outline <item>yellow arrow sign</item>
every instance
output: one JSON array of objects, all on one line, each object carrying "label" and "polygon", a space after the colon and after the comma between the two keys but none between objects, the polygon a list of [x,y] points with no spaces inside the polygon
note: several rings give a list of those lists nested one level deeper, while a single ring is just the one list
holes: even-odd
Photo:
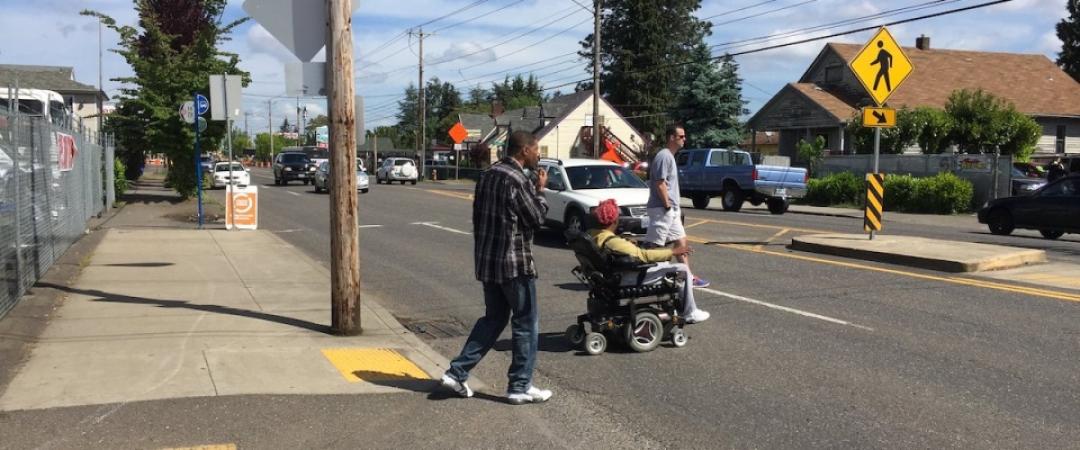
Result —
[{"label": "yellow arrow sign", "polygon": [[896,110],[891,108],[875,108],[867,107],[862,109],[862,123],[864,127],[888,128],[895,127],[897,122],[896,117]]},{"label": "yellow arrow sign", "polygon": [[850,67],[867,91],[872,99],[880,106],[894,93],[913,71],[913,67],[911,62],[904,53],[902,49],[886,28],[882,27],[850,63]]}]

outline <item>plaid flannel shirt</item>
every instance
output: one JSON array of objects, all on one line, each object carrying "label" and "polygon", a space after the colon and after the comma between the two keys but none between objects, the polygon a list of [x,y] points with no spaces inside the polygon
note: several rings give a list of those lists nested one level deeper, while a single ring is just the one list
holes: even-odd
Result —
[{"label": "plaid flannel shirt", "polygon": [[537,277],[532,250],[532,243],[535,232],[542,226],[548,206],[542,194],[525,174],[520,164],[512,158],[506,156],[483,173],[475,189],[472,220],[473,221],[475,274],[478,281],[489,283],[499,283],[522,276]]}]

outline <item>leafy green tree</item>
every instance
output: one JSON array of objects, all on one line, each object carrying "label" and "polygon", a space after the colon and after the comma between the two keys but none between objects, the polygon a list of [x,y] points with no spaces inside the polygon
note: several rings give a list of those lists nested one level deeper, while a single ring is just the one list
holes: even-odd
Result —
[{"label": "leafy green tree", "polygon": [[[919,136],[920,126],[913,116],[913,110],[902,108],[897,111],[897,127],[882,128],[880,134],[880,154],[901,154],[908,148],[916,144]],[[848,122],[846,132],[850,139],[856,154],[873,154],[875,128],[862,126],[861,112],[857,112]]]},{"label": "leafy green tree", "polygon": [[923,154],[939,154],[944,152],[950,144],[949,138],[952,128],[952,119],[944,110],[928,107],[920,107],[913,110],[905,117],[905,121],[911,122],[915,129],[916,135],[916,141]]},{"label": "leafy green tree", "polygon": [[817,177],[821,162],[824,158],[825,140],[823,136],[818,136],[812,143],[801,139],[798,144],[798,155],[800,159],[808,164],[809,168],[809,174]]},{"label": "leafy green tree", "polygon": [[694,51],[694,62],[687,66],[682,83],[677,86],[677,107],[675,117],[684,127],[687,133],[688,147],[723,147],[734,146],[740,142],[743,132],[739,117],[748,113],[741,95],[741,80],[737,74],[738,67],[733,58],[727,55],[718,63],[711,61],[708,47],[701,43]]},{"label": "leafy green tree", "polygon": [[[241,130],[235,129],[232,132],[232,146],[234,153],[234,157],[239,157],[244,149],[250,149],[255,148],[249,135]],[[221,151],[225,151],[224,146]]]},{"label": "leafy green tree", "polygon": [[1014,105],[1007,101],[980,90],[965,90],[954,91],[945,106],[945,112],[951,117],[953,125],[949,138],[963,153],[992,153],[996,150],[1005,155],[1014,155],[1022,160],[1033,151],[1041,129],[1034,120],[1017,111]]},{"label": "leafy green tree", "polygon": [[280,152],[286,147],[299,145],[296,139],[289,139],[279,135],[275,135],[273,139],[273,150],[271,150],[270,143],[271,139],[270,134],[265,132],[256,134],[254,144],[256,151],[256,158],[260,160],[267,161],[271,159],[272,155]]},{"label": "leafy green tree", "polygon": [[[711,24],[698,19],[694,14],[700,7],[700,0],[607,0],[603,3],[601,23],[601,94],[625,116],[639,116],[628,120],[640,130],[661,135],[664,127],[671,119],[665,115],[676,108],[676,86],[684,79],[684,67],[672,63],[691,61],[696,49],[710,33]],[[593,36],[591,32],[581,43],[582,49],[579,54],[587,61],[586,74],[592,74]],[[579,84],[579,89],[591,88],[591,82]]]},{"label": "leafy green tree", "polygon": [[124,177],[128,180],[137,180],[141,174],[146,156],[145,152],[153,149],[143,130],[150,124],[150,116],[141,102],[121,99],[115,112],[106,116],[103,126],[105,132],[112,134],[116,140],[116,158],[121,161],[124,167]]},{"label": "leafy green tree", "polygon": [[329,120],[327,116],[322,114],[321,113],[307,122],[305,126],[304,141],[313,145],[316,141],[316,129],[320,127],[329,125]]},{"label": "leafy green tree", "polygon": [[1056,61],[1059,66],[1075,80],[1080,81],[1080,2],[1073,0],[1069,0],[1066,5],[1069,15],[1056,25],[1056,34],[1063,44],[1062,49]]},{"label": "leafy green tree", "polygon": [[[121,116],[116,121],[117,141],[125,144],[142,143],[141,151],[151,150],[165,153],[173,163],[165,182],[185,198],[195,193],[196,184],[194,164],[183,163],[194,160],[194,131],[190,125],[182,121],[177,111],[178,106],[198,92],[207,93],[210,74],[242,74],[245,85],[251,78],[238,68],[239,56],[219,50],[218,46],[228,39],[232,30],[248,18],[224,24],[222,20],[227,0],[135,0],[135,8],[138,18],[138,26],[120,26],[113,18],[99,12],[84,10],[81,14],[95,17],[120,35],[119,49],[111,50],[125,57],[135,76],[113,79],[125,84],[121,91],[118,112]],[[224,123],[212,122],[202,137],[208,148],[215,148],[226,132]],[[142,133],[144,137],[121,136],[120,133]],[[141,150],[129,148],[123,152],[136,152]],[[138,118],[125,114],[141,114]],[[133,127],[141,122],[142,128]]]}]

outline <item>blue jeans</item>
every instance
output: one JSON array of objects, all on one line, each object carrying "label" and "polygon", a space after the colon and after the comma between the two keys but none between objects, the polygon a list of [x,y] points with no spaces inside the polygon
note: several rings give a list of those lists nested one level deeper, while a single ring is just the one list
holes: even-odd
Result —
[{"label": "blue jeans", "polygon": [[485,315],[476,322],[460,354],[451,363],[447,374],[461,382],[467,381],[470,372],[494,345],[510,320],[512,330],[512,360],[508,373],[509,382],[508,393],[523,393],[530,387],[538,349],[538,340],[539,319],[534,278],[529,277],[519,277],[499,283],[484,283]]}]

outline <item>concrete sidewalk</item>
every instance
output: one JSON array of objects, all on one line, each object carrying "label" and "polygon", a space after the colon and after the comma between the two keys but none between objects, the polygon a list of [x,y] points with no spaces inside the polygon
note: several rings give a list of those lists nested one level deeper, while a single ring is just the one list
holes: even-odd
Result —
[{"label": "concrete sidewalk", "polygon": [[313,260],[269,232],[127,227],[108,229],[77,280],[69,285],[43,285],[68,294],[0,399],[1,411],[127,402],[156,399],[244,394],[349,394],[405,392],[430,389],[448,362],[405,328],[369,297],[362,304],[363,336],[346,338],[328,335],[330,316],[329,273]]},{"label": "concrete sidewalk", "polygon": [[1045,263],[1047,259],[1044,250],[1022,249],[1005,246],[930,239],[920,237],[884,235],[871,239],[862,234],[818,234],[793,237],[790,249],[832,255],[955,273],[992,271]]}]

